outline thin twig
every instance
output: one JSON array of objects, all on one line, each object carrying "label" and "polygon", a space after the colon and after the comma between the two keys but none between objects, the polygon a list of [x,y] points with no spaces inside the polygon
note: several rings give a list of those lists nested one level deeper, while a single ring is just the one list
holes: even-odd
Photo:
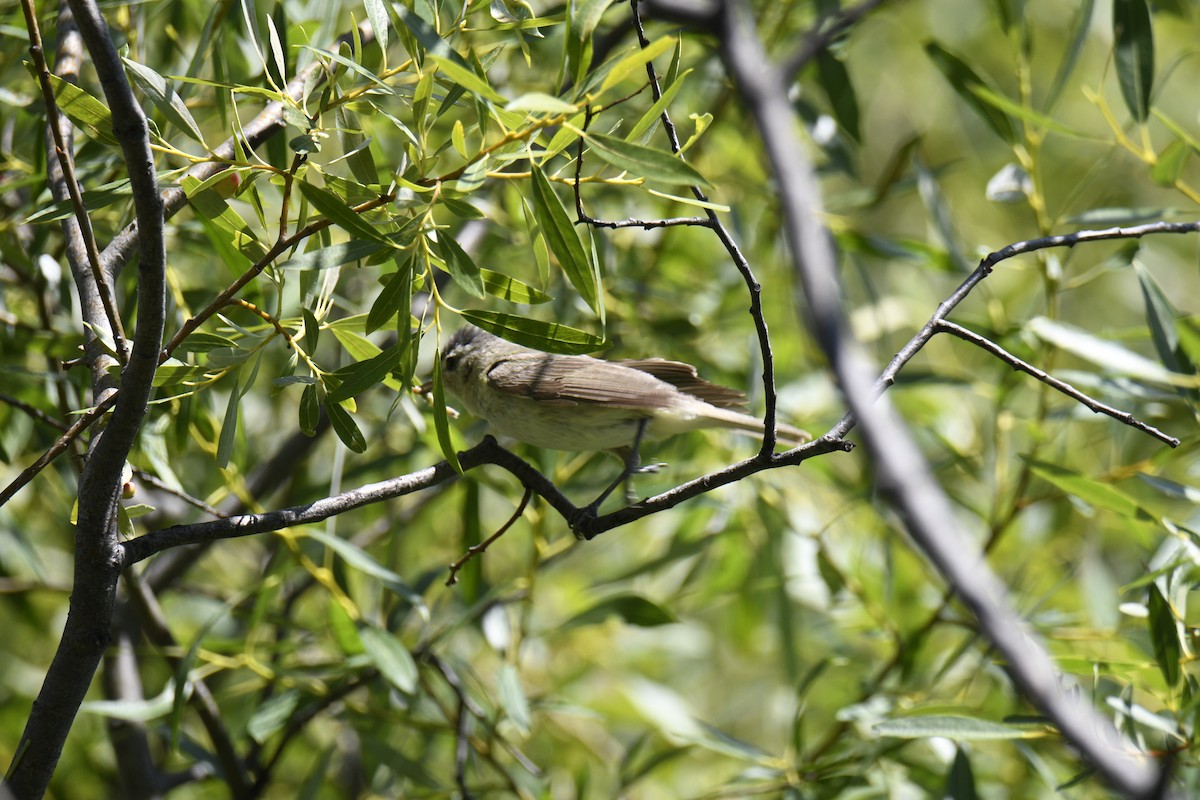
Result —
[{"label": "thin twig", "polygon": [[7,404],[48,425],[55,428],[60,431],[67,431],[69,426],[65,423],[28,403],[5,393],[0,393],[0,402]]},{"label": "thin twig", "polygon": [[103,399],[101,403],[84,414],[48,449],[34,462],[9,483],[0,493],[0,507],[5,504],[70,445],[78,436],[112,407],[116,402],[119,393],[113,392]]},{"label": "thin twig", "polygon": [[1071,398],[1095,412],[1107,415],[1123,423],[1159,439],[1173,448],[1179,446],[1180,440],[1165,433],[1158,429],[1139,420],[1131,414],[1101,403],[1066,383],[1049,375],[1048,373],[1021,360],[990,340],[956,324],[945,320],[938,320],[936,324],[937,331],[946,332],[989,352],[1015,369],[1022,371]]},{"label": "thin twig", "polygon": [[195,508],[215,517],[222,518],[229,516],[210,504],[166,483],[156,476],[143,470],[135,468],[132,473],[138,480],[151,486],[158,490],[176,497]]},{"label": "thin twig", "polygon": [[452,586],[457,583],[457,574],[473,557],[484,552],[508,530],[522,515],[532,495],[532,490],[526,487],[522,498],[515,511],[510,517],[497,531],[482,542],[468,547],[464,555],[449,565],[449,574],[445,585]]}]

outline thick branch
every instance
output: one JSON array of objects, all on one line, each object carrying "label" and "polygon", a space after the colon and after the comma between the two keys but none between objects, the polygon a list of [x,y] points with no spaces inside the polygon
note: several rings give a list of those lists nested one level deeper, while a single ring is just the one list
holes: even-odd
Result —
[{"label": "thick branch", "polygon": [[818,342],[827,355],[850,409],[860,422],[880,487],[902,516],[910,533],[978,618],[986,635],[1006,658],[1008,671],[1027,698],[1047,713],[1070,743],[1117,789],[1131,798],[1158,797],[1162,774],[1136,755],[1107,720],[1067,685],[1027,624],[1011,609],[1002,584],[979,553],[966,545],[954,521],[954,512],[904,426],[884,396],[876,401],[869,363],[852,340],[842,313],[835,258],[829,239],[819,224],[820,196],[817,182],[799,139],[783,76],[763,55],[763,47],[744,3],[726,0],[720,29],[724,58],[758,128],[778,186],[785,219],[784,231],[795,260],[795,268],[809,302],[812,323]]},{"label": "thick branch", "polygon": [[138,265],[138,323],[128,364],[122,373],[119,398],[108,425],[92,451],[80,479],[74,558],[75,570],[71,604],[62,639],[30,715],[9,778],[13,791],[22,798],[39,798],[45,793],[78,709],[109,641],[116,586],[122,566],[115,521],[123,465],[145,414],[162,338],[165,299],[163,217],[146,121],[126,79],[124,69],[95,3],[90,0],[72,0],[71,8],[94,64],[112,112],[114,132],[120,143],[129,175],[139,232]]}]

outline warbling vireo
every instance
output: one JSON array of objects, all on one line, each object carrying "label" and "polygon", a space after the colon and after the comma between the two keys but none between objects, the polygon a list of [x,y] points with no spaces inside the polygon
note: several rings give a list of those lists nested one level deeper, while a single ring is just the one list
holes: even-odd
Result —
[{"label": "warbling vireo", "polygon": [[[590,357],[548,354],[509,342],[470,325],[454,333],[441,356],[444,386],[459,398],[471,413],[488,421],[497,433],[538,447],[575,451],[607,450],[625,453],[630,471],[635,470],[638,443],[702,428],[723,427],[763,435],[763,421],[732,409],[744,403],[743,393],[702,380],[692,365],[660,359],[606,361]],[[780,423],[776,434],[784,444],[799,445],[813,438],[807,432]]]}]

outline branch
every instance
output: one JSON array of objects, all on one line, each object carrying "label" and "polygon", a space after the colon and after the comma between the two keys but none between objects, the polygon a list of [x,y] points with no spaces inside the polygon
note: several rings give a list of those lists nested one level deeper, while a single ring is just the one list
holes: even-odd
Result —
[{"label": "branch", "polygon": [[937,331],[948,333],[988,351],[1015,369],[1025,372],[1049,386],[1074,399],[1094,412],[1104,414],[1159,439],[1173,448],[1179,446],[1180,439],[1168,435],[1156,428],[1140,421],[1131,414],[1119,410],[1095,400],[1066,383],[1051,376],[1044,371],[1017,358],[990,340],[958,325],[944,320],[939,320],[936,324]]},{"label": "branch", "polygon": [[69,731],[109,640],[116,586],[121,567],[117,538],[116,513],[124,462],[145,414],[161,346],[165,306],[165,257],[162,204],[158,189],[147,123],[127,81],[122,64],[93,0],[71,0],[71,8],[92,59],[112,113],[114,135],[119,140],[130,180],[138,230],[138,324],[128,362],[121,375],[120,395],[104,434],[96,441],[80,478],[74,559],[74,583],[68,616],[59,646],[29,717],[17,751],[22,753],[7,775],[14,793],[23,798],[39,798],[46,792]]},{"label": "branch", "polygon": [[721,30],[722,54],[757,126],[779,188],[786,237],[793,255],[795,270],[808,299],[814,333],[829,361],[852,413],[860,422],[881,490],[900,513],[911,535],[979,620],[983,631],[1006,659],[1008,672],[1024,694],[1052,719],[1064,736],[1114,788],[1132,798],[1158,797],[1164,775],[1131,752],[1131,746],[1080,693],[1068,687],[1027,624],[1011,609],[1004,587],[978,551],[964,545],[949,502],[885,395],[876,401],[870,365],[851,338],[842,311],[834,251],[818,220],[821,202],[817,181],[797,132],[782,73],[764,57],[762,43],[744,3],[725,0]]},{"label": "branch", "polygon": [[[525,461],[499,445],[494,438],[487,436],[479,445],[458,454],[459,462],[465,471],[487,464],[497,465],[514,475],[525,487],[541,496],[565,519],[580,538],[590,539],[601,533],[675,506],[687,500],[765,470],[795,465],[815,456],[836,451],[849,451],[853,445],[828,435],[787,452],[764,459],[758,456],[689,482],[657,496],[600,517],[580,516],[585,507],[576,506],[547,478]],[[454,479],[458,476],[445,461],[416,472],[354,489],[310,503],[262,513],[248,514],[161,529],[122,543],[122,564],[126,568],[158,553],[174,548],[280,530],[287,527],[315,523],[336,515],[372,504],[421,491]]]}]

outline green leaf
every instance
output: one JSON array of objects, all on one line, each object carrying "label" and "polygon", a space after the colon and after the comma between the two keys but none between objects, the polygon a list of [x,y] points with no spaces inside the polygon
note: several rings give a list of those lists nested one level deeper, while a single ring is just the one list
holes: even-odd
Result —
[{"label": "green leaf", "polygon": [[208,366],[187,364],[172,359],[159,366],[155,372],[152,385],[157,388],[178,385],[195,381],[199,381],[209,375],[211,371]]},{"label": "green leaf", "polygon": [[1170,187],[1175,186],[1185,166],[1192,149],[1183,139],[1175,139],[1159,153],[1150,173],[1152,180],[1161,186]]},{"label": "green leaf", "polygon": [[535,217],[551,251],[558,260],[569,280],[587,304],[599,315],[600,305],[596,274],[576,230],[568,216],[565,208],[540,168],[532,166],[532,192],[530,197]]},{"label": "green leaf", "polygon": [[1151,583],[1148,588],[1148,624],[1151,641],[1156,661],[1168,686],[1173,687],[1177,686],[1181,676],[1180,661],[1182,652],[1175,616],[1156,583]]},{"label": "green leaf", "polygon": [[[1045,108],[1049,110],[1056,104],[1077,66],[1084,44],[1087,40],[1091,25],[1094,8],[1094,0],[1085,0],[1073,16],[1071,27],[1072,34],[1070,47],[1059,49],[1063,54],[1045,102]],[[1060,35],[1059,42],[1066,38]]]},{"label": "green leaf", "polygon": [[[111,112],[106,105],[87,92],[51,73],[50,78],[57,106],[75,125],[93,139],[112,146],[120,146],[113,132]],[[34,69],[30,66],[31,74]]]},{"label": "green leaf", "polygon": [[507,104],[506,111],[519,111],[541,113],[552,115],[567,114],[576,114],[579,108],[575,105],[548,94],[534,92],[520,95]]},{"label": "green leaf", "polygon": [[327,402],[337,403],[349,399],[381,382],[388,374],[399,367],[404,351],[397,342],[391,345],[372,358],[357,363],[336,371],[331,377],[342,382],[328,394]]},{"label": "green leaf", "polygon": [[482,78],[461,62],[461,60],[430,53],[429,58],[436,63],[441,71],[454,82],[468,91],[495,104],[503,106],[507,104],[506,98],[494,89]]},{"label": "green leaf", "polygon": [[325,217],[351,234],[389,246],[397,246],[392,242],[378,229],[350,208],[345,201],[333,193],[302,180],[298,185],[305,198]]},{"label": "green leaf", "polygon": [[293,270],[323,270],[366,258],[384,248],[381,242],[356,239],[297,254],[279,265],[276,269]]},{"label": "green leaf", "polygon": [[370,626],[363,626],[358,629],[359,638],[367,655],[387,680],[400,691],[406,694],[412,694],[417,687],[418,675],[417,666],[410,653],[396,637],[388,631]]},{"label": "green leaf", "polygon": [[1035,728],[1015,726],[976,718],[954,715],[929,715],[897,718],[877,723],[873,729],[880,736],[910,739],[941,737],[959,741],[983,741],[1039,738],[1048,734],[1042,725]]},{"label": "green leaf", "polygon": [[688,69],[679,78],[664,89],[659,99],[644,113],[625,138],[629,142],[637,142],[651,126],[660,120],[662,114],[668,107],[684,84],[683,78],[687,76],[692,70]]},{"label": "green leaf", "polygon": [[666,609],[639,595],[623,594],[604,599],[580,613],[562,625],[562,630],[600,623],[615,615],[628,624],[640,627],[654,627],[678,622],[677,618]]},{"label": "green leaf", "polygon": [[364,7],[373,32],[381,51],[386,54],[388,49],[390,22],[390,17],[388,13],[386,4],[381,0],[364,0]]},{"label": "green leaf", "polygon": [[861,141],[859,104],[854,87],[844,63],[827,48],[822,48],[817,57],[817,66],[818,80],[827,98],[834,117],[845,132],[855,141]]},{"label": "green leaf", "polygon": [[128,71],[143,92],[167,119],[189,137],[207,148],[199,127],[180,96],[168,86],[166,79],[147,66],[126,58],[123,61]]},{"label": "green leaf", "polygon": [[1200,386],[1200,379],[1172,371],[1160,364],[1112,342],[1098,338],[1083,330],[1048,318],[1036,317],[1028,323],[1029,330],[1042,339],[1104,368],[1109,372],[1123,375],[1151,382],[1190,388]]},{"label": "green leaf", "polygon": [[1146,317],[1157,354],[1166,367],[1176,373],[1194,373],[1194,366],[1188,362],[1180,345],[1177,323],[1180,316],[1148,270],[1138,261],[1134,259],[1133,264],[1142,292]]},{"label": "green leaf", "polygon": [[428,611],[420,594],[414,591],[399,574],[382,565],[369,554],[351,542],[336,536],[332,536],[309,526],[305,531],[305,536],[321,543],[342,558],[347,565],[364,574],[379,580],[386,587],[418,610],[422,617],[428,617]]},{"label": "green leaf", "polygon": [[515,726],[522,736],[527,736],[531,729],[531,718],[528,701],[517,670],[512,664],[506,663],[501,665],[497,678],[497,690],[501,706],[504,710],[509,721]]},{"label": "green leaf", "polygon": [[365,332],[370,333],[378,329],[395,315],[406,317],[410,312],[410,308],[406,307],[411,290],[412,275],[408,265],[412,262],[405,260],[402,267],[389,276],[367,315],[365,326]]},{"label": "green leaf", "polygon": [[457,452],[452,439],[446,405],[444,388],[441,372],[442,359],[440,349],[434,352],[432,386],[433,392],[433,411],[436,435],[442,452],[447,462],[458,474],[462,474],[463,470],[457,458]]},{"label": "green leaf", "polygon": [[306,385],[302,392],[299,407],[299,427],[303,434],[310,437],[314,436],[319,422],[320,410],[317,388],[315,384]]},{"label": "green leaf", "polygon": [[544,293],[514,278],[486,269],[481,269],[480,274],[483,281],[484,288],[487,293],[513,303],[528,304],[538,304],[546,302],[553,298]]},{"label": "green leaf", "polygon": [[1114,60],[1122,95],[1131,114],[1137,122],[1145,122],[1149,115],[1154,76],[1154,46],[1151,16],[1146,0],[1113,0],[1113,18]]},{"label": "green leaf", "polygon": [[1126,518],[1149,521],[1154,518],[1142,508],[1134,498],[1114,487],[1085,476],[1077,472],[1055,464],[1034,461],[1029,463],[1033,473],[1062,491],[1093,506],[1107,510]]},{"label": "green leaf", "polygon": [[456,284],[470,295],[481,299],[484,295],[484,285],[479,268],[470,257],[448,232],[441,231],[437,240],[437,249],[443,260],[447,270]]},{"label": "green leaf", "polygon": [[982,100],[1013,118],[1023,120],[1032,126],[1075,138],[1085,138],[1085,134],[1058,121],[1051,117],[1020,105],[1011,99],[984,85],[977,85],[972,88],[972,92]]},{"label": "green leaf", "polygon": [[337,402],[326,402],[324,406],[332,427],[338,437],[348,449],[356,453],[363,453],[366,448],[366,442],[359,428],[348,411]]},{"label": "green leaf", "polygon": [[647,62],[670,49],[674,46],[676,41],[675,37],[665,37],[655,41],[645,48],[640,48],[618,60],[609,70],[595,97],[604,94],[615,86],[636,70],[642,69]]},{"label": "green leaf", "polygon": [[[127,177],[84,191],[82,197],[84,206],[90,213],[119,202],[127,201],[132,195],[130,183]],[[25,224],[51,223],[74,216],[75,208],[72,198],[68,197],[27,216],[25,220]]]},{"label": "green leaf", "polygon": [[290,719],[300,703],[301,695],[298,690],[290,689],[270,698],[256,708],[247,723],[246,730],[250,737],[260,745],[265,743],[271,735],[281,730]]},{"label": "green leaf", "polygon": [[349,323],[351,319],[357,320],[361,324],[366,319],[360,314],[357,318],[345,318],[328,326],[335,337],[355,361],[364,361],[378,355],[383,350],[357,331],[360,326]]},{"label": "green leaf", "polygon": [[544,322],[512,314],[482,310],[464,309],[461,313],[463,318],[475,325],[510,341],[550,353],[567,354],[585,354],[595,352],[610,346],[604,339],[562,324]]},{"label": "green leaf", "polygon": [[591,144],[589,152],[621,170],[649,179],[671,184],[698,185],[709,185],[700,173],[679,158],[668,153],[614,137],[600,134],[587,134],[587,139]]},{"label": "green leaf", "polygon": [[940,796],[944,800],[975,800],[978,796],[975,784],[975,780],[968,755],[960,746],[956,751],[950,770],[947,774],[944,789]]},{"label": "green leaf", "polygon": [[1007,143],[1014,144],[1018,141],[1017,132],[1009,116],[981,99],[977,93],[978,88],[989,88],[986,83],[970,66],[957,56],[934,41],[928,41],[924,47],[926,53],[948,81],[959,96],[982,117],[989,127]]},{"label": "green leaf", "polygon": [[240,386],[240,375],[235,375],[234,384],[229,396],[217,447],[216,458],[217,467],[223,469],[228,466],[235,438],[241,397]]},{"label": "green leaf", "polygon": [[189,203],[195,211],[211,222],[217,231],[222,232],[229,246],[235,249],[252,262],[256,262],[266,255],[267,249],[260,241],[252,228],[215,190],[203,188],[199,181],[189,176],[185,176],[180,183],[189,199]]}]

